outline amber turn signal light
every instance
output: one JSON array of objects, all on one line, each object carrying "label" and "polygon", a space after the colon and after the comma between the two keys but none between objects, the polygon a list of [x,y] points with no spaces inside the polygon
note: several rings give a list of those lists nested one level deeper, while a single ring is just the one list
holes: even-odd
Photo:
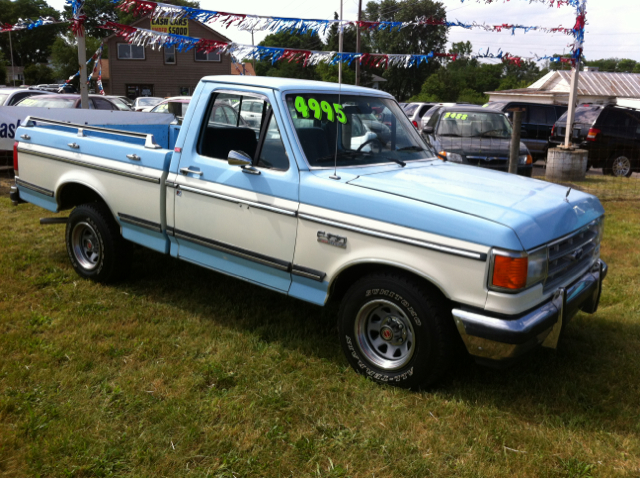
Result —
[{"label": "amber turn signal light", "polygon": [[495,287],[515,290],[524,288],[527,282],[528,262],[528,257],[512,257],[496,255],[494,259],[493,277],[492,282]]}]

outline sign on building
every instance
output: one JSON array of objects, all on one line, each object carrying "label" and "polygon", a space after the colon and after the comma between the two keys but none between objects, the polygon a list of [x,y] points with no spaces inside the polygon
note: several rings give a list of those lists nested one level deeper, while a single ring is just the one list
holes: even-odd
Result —
[{"label": "sign on building", "polygon": [[180,19],[176,19],[162,18],[155,19],[151,18],[150,28],[151,30],[166,33],[176,34],[185,36],[189,36],[189,28],[188,19],[184,18]]}]

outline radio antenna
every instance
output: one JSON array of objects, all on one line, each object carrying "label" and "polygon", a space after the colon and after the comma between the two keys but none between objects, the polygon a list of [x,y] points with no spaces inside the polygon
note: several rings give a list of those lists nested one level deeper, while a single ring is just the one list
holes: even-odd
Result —
[{"label": "radio antenna", "polygon": [[[339,132],[341,123],[338,121],[336,121],[336,138],[335,143],[334,166],[334,173],[328,178],[336,180],[340,180],[340,178],[337,174],[337,164],[338,144]],[[340,78],[339,87],[338,100],[338,104],[341,104],[341,80]]]}]

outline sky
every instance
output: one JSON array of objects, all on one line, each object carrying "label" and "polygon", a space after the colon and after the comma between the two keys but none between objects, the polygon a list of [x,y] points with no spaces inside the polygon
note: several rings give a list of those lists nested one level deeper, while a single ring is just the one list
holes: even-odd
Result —
[{"label": "sky", "polygon": [[[630,58],[640,62],[640,24],[636,21],[640,11],[640,2],[636,0],[589,0],[587,6],[587,23],[584,52],[587,60],[616,57]],[[575,20],[575,9],[566,6],[551,8],[540,3],[530,3],[526,0],[499,1],[493,4],[477,3],[473,0],[440,0],[447,10],[447,19],[451,21],[458,20],[465,23],[474,22],[492,24],[515,24],[550,27],[573,27]],[[454,27],[449,30],[448,42],[472,41],[474,53],[490,48],[491,52],[496,52],[500,49],[513,55],[525,57],[551,55],[555,53],[569,52],[572,37],[561,34],[528,33],[516,32],[514,36],[509,32],[493,33],[476,29],[470,30]],[[217,0],[200,0],[200,8],[235,13],[303,18],[332,19],[334,12],[339,11],[341,0],[236,0],[232,2]],[[251,34],[231,27],[227,30],[218,23],[212,23],[211,27],[238,43],[251,44]],[[343,0],[343,19],[357,20],[358,0]],[[63,7],[64,0],[48,0],[49,4],[60,11]],[[268,33],[255,31],[255,44],[259,43]],[[364,7],[368,0],[363,0]]]}]

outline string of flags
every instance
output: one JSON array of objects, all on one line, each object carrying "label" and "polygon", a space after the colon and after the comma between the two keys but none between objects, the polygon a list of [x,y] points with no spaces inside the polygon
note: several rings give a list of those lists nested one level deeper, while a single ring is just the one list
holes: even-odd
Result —
[{"label": "string of flags", "polygon": [[[406,68],[415,67],[428,62],[434,58],[447,58],[453,61],[457,60],[457,55],[453,54],[434,52],[426,54],[403,54],[336,52],[248,45],[231,42],[225,42],[161,32],[110,22],[106,22],[102,28],[111,30],[131,44],[156,49],[175,46],[178,51],[187,51],[194,49],[207,53],[228,54],[237,62],[254,59],[274,62],[281,61],[300,63],[305,67],[325,63],[331,65],[342,63],[350,65],[356,60],[363,66],[385,68],[392,66],[397,66]],[[564,59],[560,57],[525,57],[514,56],[500,50],[494,54],[487,49],[485,53],[480,52],[470,58],[494,58],[520,67],[523,61],[527,60],[536,61],[548,60],[561,63]]]},{"label": "string of flags", "polygon": [[276,17],[223,12],[168,4],[146,0],[112,0],[118,4],[117,9],[139,16],[149,15],[154,19],[165,18],[173,21],[183,19],[197,20],[202,23],[213,23],[218,22],[227,29],[232,26],[242,31],[265,31],[273,33],[285,32],[303,34],[325,34],[334,24],[340,29],[357,26],[365,30],[396,31],[403,29],[430,26],[458,27],[466,29],[481,29],[488,32],[511,32],[512,36],[518,30],[525,32],[534,31],[548,33],[559,33],[567,35],[573,35],[573,29],[560,26],[556,27],[528,26],[516,24],[498,24],[494,25],[476,22],[466,23],[439,18],[422,16],[408,22],[332,20],[294,18],[290,17]]},{"label": "string of flags", "polygon": [[82,36],[84,33],[84,24],[87,19],[84,9],[85,0],[66,0],[65,3],[73,8],[72,9],[71,30],[75,36]]},{"label": "string of flags", "polygon": [[[87,83],[88,85],[93,78],[97,70],[97,74],[96,83],[100,94],[105,95],[105,94],[102,82],[102,66],[101,59],[103,52],[103,45],[101,44],[99,48],[86,63],[87,66],[94,62],[94,65],[87,79]],[[79,71],[69,77],[65,82],[65,84],[69,84],[72,80],[80,75],[80,71]]]},{"label": "string of flags", "polygon": [[[555,6],[559,8],[563,6],[579,7],[581,0],[523,0],[529,3],[536,3],[547,4],[550,8]],[[497,3],[501,0],[475,0],[477,4],[478,3],[483,3],[488,4]],[[503,4],[506,1],[511,1],[509,0],[503,0]],[[461,0],[462,3],[466,0]],[[470,2],[474,0],[469,0],[468,0]]]},{"label": "string of flags", "polygon": [[0,33],[25,30],[31,30],[38,27],[45,25],[68,23],[68,21],[66,20],[59,21],[49,15],[48,17],[40,17],[36,20],[28,19],[24,19],[20,18],[15,24],[0,24]]}]

